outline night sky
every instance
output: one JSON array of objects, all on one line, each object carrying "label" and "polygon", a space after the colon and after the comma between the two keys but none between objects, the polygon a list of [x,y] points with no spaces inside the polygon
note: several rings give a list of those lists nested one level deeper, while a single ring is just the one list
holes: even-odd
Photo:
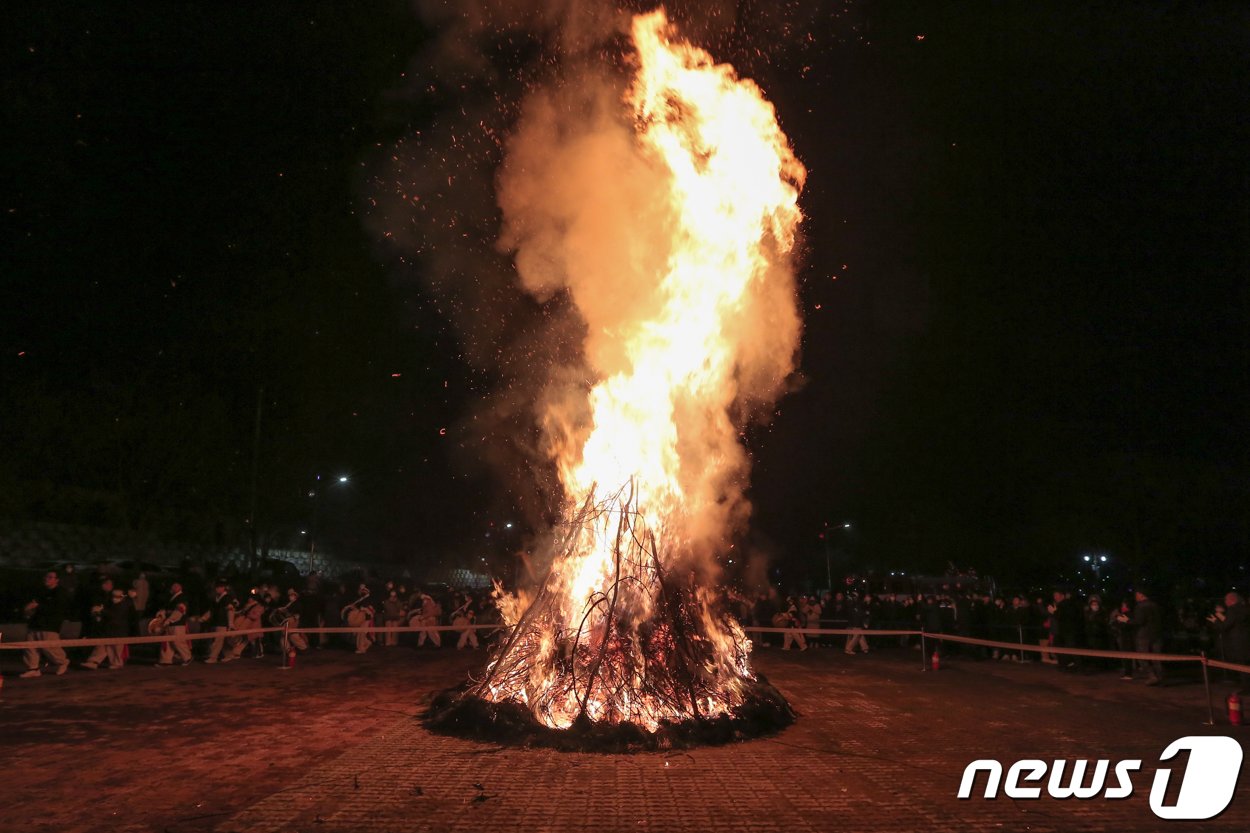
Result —
[{"label": "night sky", "polygon": [[[1250,14],[1243,3],[874,3],[774,4],[721,2],[708,47],[764,86],[809,173],[801,271],[805,331],[799,383],[767,428],[752,429],[754,522],[744,545],[790,583],[824,579],[824,528],[847,569],[941,570],[949,561],[1021,583],[1073,572],[1081,553],[1108,553],[1128,577],[1243,577],[1250,542],[1248,134]],[[404,3],[209,6],[36,4],[8,13],[3,81],[3,280],[0,286],[0,518],[127,526],[178,540],[240,541],[249,512],[253,435],[260,401],[257,524],[275,546],[293,545],[312,522],[335,551],[416,564],[484,556],[504,560],[540,522],[505,436],[479,437],[475,423],[497,380],[466,349],[465,318],[418,273],[436,268],[420,258],[398,262],[366,219],[388,149],[419,144],[457,104],[456,87],[422,59],[441,32]]]}]

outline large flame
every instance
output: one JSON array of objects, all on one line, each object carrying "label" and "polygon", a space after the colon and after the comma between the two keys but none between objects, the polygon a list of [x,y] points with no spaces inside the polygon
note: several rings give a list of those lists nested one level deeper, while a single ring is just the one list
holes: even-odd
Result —
[{"label": "large flame", "polygon": [[[706,591],[693,582],[707,576],[707,555],[725,546],[746,511],[741,494],[747,468],[739,424],[754,408],[775,398],[792,366],[799,330],[792,273],[787,261],[801,217],[797,201],[805,175],[760,88],[694,45],[679,41],[662,9],[632,18],[635,71],[624,100],[633,134],[629,164],[648,171],[645,210],[611,233],[624,239],[630,256],[595,280],[570,280],[572,298],[589,325],[588,360],[598,379],[588,391],[589,419],[570,420],[558,407],[543,415],[573,520],[558,536],[551,573],[535,596],[506,597],[502,607],[514,637],[492,666],[482,693],[487,699],[523,701],[548,726],[565,728],[583,713],[593,721],[632,721],[653,730],[663,721],[728,713],[741,702],[741,683],[750,678],[748,643],[735,623],[717,614]],[[648,690],[645,670],[676,659],[682,638],[698,641],[699,650],[681,654],[704,685],[679,705]],[[672,610],[659,610],[681,595],[686,624],[674,623]],[[614,651],[629,660],[613,663]]]}]

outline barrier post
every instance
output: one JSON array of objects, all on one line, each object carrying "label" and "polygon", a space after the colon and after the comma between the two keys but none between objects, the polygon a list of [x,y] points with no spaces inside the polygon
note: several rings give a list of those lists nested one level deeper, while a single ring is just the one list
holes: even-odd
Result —
[{"label": "barrier post", "polygon": [[928,665],[924,626],[922,626],[920,630],[920,645],[921,649],[920,652],[922,663],[922,671],[928,672]]},{"label": "barrier post", "polygon": [[1203,679],[1207,702],[1208,710],[1208,718],[1206,725],[1214,725],[1214,720],[1213,707],[1209,675],[1208,661],[1205,651],[1200,652],[1203,677]]},{"label": "barrier post", "polygon": [[1023,628],[1021,624],[1017,624],[1018,639],[1018,643],[1020,646],[1019,660],[1021,664],[1026,662],[1025,656],[1023,634]]}]

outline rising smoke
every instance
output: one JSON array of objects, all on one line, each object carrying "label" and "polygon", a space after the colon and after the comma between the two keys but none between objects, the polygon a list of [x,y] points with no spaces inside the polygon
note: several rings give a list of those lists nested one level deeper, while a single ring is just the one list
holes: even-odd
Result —
[{"label": "rising smoke", "polygon": [[[665,172],[639,153],[634,127],[622,105],[629,69],[624,40],[633,10],[590,0],[419,1],[416,11],[436,35],[412,66],[406,98],[437,113],[427,125],[380,153],[371,165],[369,224],[400,269],[415,272],[459,336],[464,360],[494,380],[461,432],[472,455],[487,462],[513,486],[512,495],[533,527],[546,527],[561,512],[564,497],[553,461],[584,443],[589,427],[591,384],[627,364],[619,337],[662,304],[659,280],[670,254],[671,207],[652,198],[663,189]],[[735,387],[717,414],[695,406],[675,414],[690,462],[692,479],[712,465],[713,539],[731,534],[745,519],[749,508],[742,496],[748,464],[738,433],[746,422],[766,414],[793,371],[800,326],[794,307],[794,281],[782,257],[774,268],[785,272],[762,283],[738,322]],[[725,41],[739,31],[741,10],[732,2],[679,3],[673,15],[694,40]],[[784,14],[752,18],[758,32],[790,25]]]}]

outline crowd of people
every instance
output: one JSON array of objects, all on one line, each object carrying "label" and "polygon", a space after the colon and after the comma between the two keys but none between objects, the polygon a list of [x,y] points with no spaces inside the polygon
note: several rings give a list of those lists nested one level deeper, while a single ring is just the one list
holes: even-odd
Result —
[{"label": "crowd of people", "polygon": [[[410,589],[397,581],[360,582],[352,589],[348,583],[327,580],[317,572],[301,578],[299,587],[263,581],[243,591],[223,577],[196,587],[193,580],[173,580],[156,592],[143,572],[124,586],[112,575],[98,574],[81,584],[72,571],[52,570],[43,575],[43,585],[23,608],[28,626],[27,641],[52,643],[60,639],[65,623],[81,622],[81,637],[118,640],[83,650],[77,665],[86,670],[120,669],[128,662],[130,651],[126,639],[141,636],[166,636],[156,650],[156,664],[161,667],[189,664],[197,659],[195,645],[203,645],[199,659],[210,665],[265,655],[266,646],[298,651],[343,645],[363,654],[375,645],[393,647],[408,639],[408,631],[415,646],[439,648],[448,626],[458,649],[477,649],[481,643],[475,625],[499,621],[492,599],[440,586]],[[71,667],[71,658],[64,648],[53,644],[24,649],[25,677],[39,677],[46,671],[61,676]],[[287,628],[350,629],[345,633],[317,633],[312,640]],[[213,633],[213,639],[188,639],[194,633]]]},{"label": "crowd of people", "polygon": [[[81,636],[118,640],[83,650],[78,664],[85,669],[121,669],[129,659],[126,639],[144,635],[166,636],[155,653],[157,666],[186,665],[198,659],[210,664],[264,656],[267,646],[293,650],[341,646],[363,654],[376,645],[441,648],[444,634],[454,636],[456,649],[476,649],[483,643],[474,624],[497,624],[500,617],[491,597],[439,586],[411,587],[396,580],[335,581],[313,573],[288,583],[261,582],[242,590],[248,583],[220,578],[208,582],[195,575],[154,589],[143,572],[125,585],[111,575],[97,574],[81,584],[75,574],[50,569],[25,608],[29,642],[58,641],[65,622],[81,622]],[[744,626],[770,629],[754,635],[756,644],[766,648],[779,640],[782,650],[837,646],[851,656],[889,645],[920,648],[917,635],[873,636],[881,631],[920,631],[1011,644],[1015,648],[931,640],[938,653],[961,653],[977,659],[1027,660],[1035,656],[1066,671],[1116,667],[1124,680],[1144,679],[1147,685],[1159,685],[1164,675],[1162,663],[1149,657],[1108,659],[1065,653],[1063,649],[1093,649],[1145,655],[1204,651],[1211,658],[1250,666],[1250,610],[1240,593],[1230,592],[1205,612],[1193,599],[1164,608],[1145,587],[1110,603],[1095,593],[1083,598],[1066,590],[1008,597],[955,585],[920,593],[872,592],[866,587],[822,594],[784,596],[774,588],[757,594],[729,593],[731,610]],[[24,650],[25,677],[65,673],[72,663],[64,648],[50,645]],[[282,626],[345,630],[338,633],[261,632]],[[804,633],[810,629],[846,630],[846,636]],[[213,639],[188,640],[193,633],[212,633]]]},{"label": "crowd of people", "polygon": [[[1086,658],[1047,649],[1087,649],[1144,654],[1205,651],[1210,658],[1250,665],[1250,610],[1241,594],[1230,591],[1206,613],[1190,598],[1167,614],[1146,587],[1108,603],[1097,593],[1083,597],[1059,588],[1046,595],[997,595],[945,585],[939,591],[917,594],[857,592],[828,592],[818,595],[782,595],[773,589],[750,598],[736,593],[733,600],[739,620],[755,627],[780,629],[782,650],[835,645],[830,637],[803,634],[805,629],[847,629],[851,633],[837,642],[847,654],[868,653],[872,641],[882,644],[883,636],[870,640],[872,630],[906,630],[1036,646],[1039,650],[1028,653],[1001,648],[934,641],[936,651],[961,651],[975,657],[1020,661],[1033,654],[1063,670],[1077,670],[1112,663],[1126,681],[1141,677],[1149,685],[1158,685],[1163,679],[1163,665],[1157,660]],[[917,636],[902,636],[896,641],[919,648]],[[768,648],[772,634],[764,633],[758,644]]]}]

